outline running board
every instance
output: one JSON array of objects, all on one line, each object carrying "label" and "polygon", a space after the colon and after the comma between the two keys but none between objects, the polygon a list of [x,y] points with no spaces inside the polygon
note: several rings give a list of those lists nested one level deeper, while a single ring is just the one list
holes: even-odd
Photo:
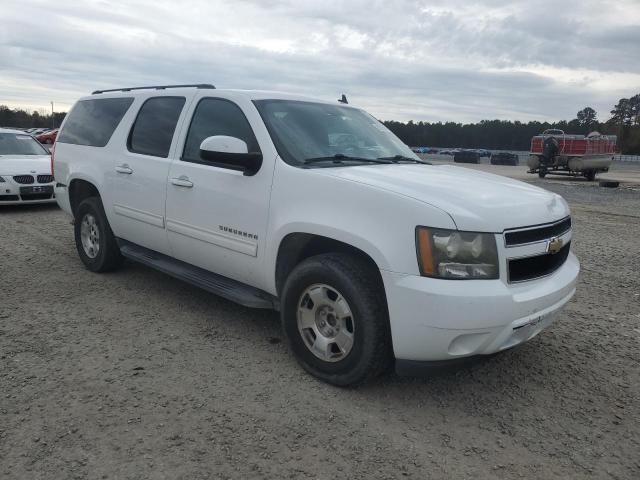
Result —
[{"label": "running board", "polygon": [[122,255],[127,258],[157,270],[241,305],[252,308],[277,309],[278,303],[275,297],[266,292],[242,283],[189,264],[122,239],[117,239]]}]

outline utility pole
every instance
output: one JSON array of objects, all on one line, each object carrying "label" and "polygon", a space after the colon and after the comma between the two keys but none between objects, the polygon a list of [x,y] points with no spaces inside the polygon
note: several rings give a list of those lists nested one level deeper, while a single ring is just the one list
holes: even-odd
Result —
[{"label": "utility pole", "polygon": [[51,111],[52,125],[52,129],[55,128],[54,108],[54,103],[55,102],[51,101]]}]

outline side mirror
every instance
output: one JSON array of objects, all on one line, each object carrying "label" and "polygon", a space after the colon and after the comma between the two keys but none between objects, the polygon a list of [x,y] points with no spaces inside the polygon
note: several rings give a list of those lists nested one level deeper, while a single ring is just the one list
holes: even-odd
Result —
[{"label": "side mirror", "polygon": [[262,154],[258,152],[248,152],[247,144],[242,140],[234,137],[218,135],[205,138],[200,145],[200,155],[202,159],[213,163],[222,168],[227,168],[241,171],[247,176],[251,176],[258,172],[262,163]]}]

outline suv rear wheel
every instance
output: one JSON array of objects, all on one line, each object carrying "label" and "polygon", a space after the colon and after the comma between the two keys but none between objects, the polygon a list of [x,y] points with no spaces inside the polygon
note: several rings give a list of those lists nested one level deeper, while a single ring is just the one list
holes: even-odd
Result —
[{"label": "suv rear wheel", "polygon": [[375,273],[367,263],[354,256],[336,253],[319,255],[308,259],[299,264],[288,277],[283,289],[281,309],[283,328],[291,349],[302,367],[315,376],[334,385],[343,386],[361,383],[385,371],[392,359],[388,317],[384,293]]},{"label": "suv rear wheel", "polygon": [[76,247],[79,255],[86,268],[94,272],[105,272],[114,270],[121,265],[123,259],[112,231],[109,225],[100,198],[91,197],[82,201],[75,212],[74,232]]}]

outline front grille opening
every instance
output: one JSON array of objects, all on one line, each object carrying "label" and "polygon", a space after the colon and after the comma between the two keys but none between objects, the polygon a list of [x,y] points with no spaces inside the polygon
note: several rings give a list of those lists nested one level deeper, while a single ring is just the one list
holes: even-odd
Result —
[{"label": "front grille opening", "polygon": [[508,264],[509,276],[509,282],[518,282],[531,280],[549,275],[561,267],[565,262],[570,251],[570,241],[556,254],[546,254],[530,257],[509,260]]},{"label": "front grille opening", "polygon": [[34,183],[34,177],[31,175],[18,175],[13,177],[13,178],[17,183],[22,184],[30,184]]},{"label": "front grille opening", "polygon": [[538,228],[508,232],[505,232],[505,241],[507,246],[513,246],[536,242],[548,239],[552,237],[561,235],[571,229],[571,218],[567,216],[567,218],[558,223],[551,225]]},{"label": "front grille opening", "polygon": [[38,183],[50,183],[54,181],[54,179],[53,175],[38,175],[37,178]]},{"label": "front grille opening", "polygon": [[18,201],[19,199],[20,198],[16,195],[0,195],[0,201]]},{"label": "front grille opening", "polygon": [[38,193],[36,194],[21,194],[21,197],[23,201],[36,200],[44,200],[53,198],[51,193]]}]

